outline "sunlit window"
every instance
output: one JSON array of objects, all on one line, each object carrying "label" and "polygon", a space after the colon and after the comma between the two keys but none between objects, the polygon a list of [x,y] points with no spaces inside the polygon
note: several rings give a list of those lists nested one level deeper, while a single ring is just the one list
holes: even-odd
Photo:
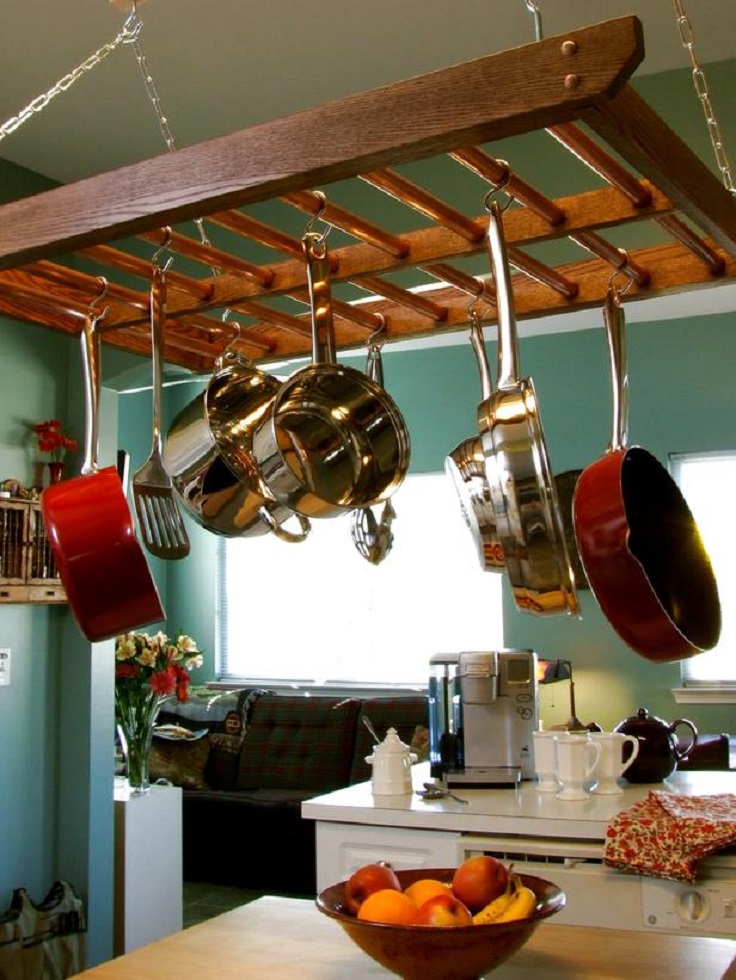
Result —
[{"label": "sunlit window", "polygon": [[[288,544],[269,534],[249,539],[221,539],[220,599],[222,612],[220,643],[221,676],[226,679],[330,685],[427,686],[430,657],[437,652],[494,649],[503,645],[501,575],[482,569],[450,479],[444,473],[410,475],[391,499],[397,515],[392,522],[393,546],[381,564],[374,565],[361,556],[352,540],[350,515],[313,521],[312,532],[304,543]],[[380,518],[380,505],[373,513]]]},{"label": "sunlit window", "polygon": [[690,507],[712,562],[718,585],[722,616],[722,630],[718,647],[682,662],[682,681],[687,686],[736,686],[736,612],[732,598],[736,593],[736,508],[736,452],[715,452],[699,454],[679,454],[671,457],[672,471]]}]

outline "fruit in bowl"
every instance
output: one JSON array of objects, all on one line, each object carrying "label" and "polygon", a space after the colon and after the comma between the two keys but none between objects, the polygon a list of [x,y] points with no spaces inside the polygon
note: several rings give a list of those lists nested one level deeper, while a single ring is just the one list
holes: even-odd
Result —
[{"label": "fruit in bowl", "polygon": [[[453,892],[453,878],[459,868],[396,871],[402,897],[411,897],[413,885],[421,881],[435,881],[447,890],[424,898],[413,915],[409,905],[395,894],[382,904],[374,895],[371,904],[379,908],[375,918],[385,917],[382,922],[367,918],[365,902],[361,916],[353,914],[347,908],[344,881],[324,889],[316,899],[317,908],[324,914],[336,920],[359,948],[391,972],[407,980],[478,980],[520,950],[544,919],[560,911],[565,905],[565,893],[554,884],[536,876],[514,873],[509,867],[503,891],[481,908],[473,911]],[[419,898],[433,890],[427,885],[414,890]],[[442,910],[432,914],[433,905]]]}]

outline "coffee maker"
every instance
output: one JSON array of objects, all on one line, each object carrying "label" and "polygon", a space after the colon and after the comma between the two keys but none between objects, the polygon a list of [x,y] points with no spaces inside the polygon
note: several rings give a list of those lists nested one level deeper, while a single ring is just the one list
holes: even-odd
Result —
[{"label": "coffee maker", "polygon": [[480,787],[517,785],[520,780],[534,778],[532,733],[538,728],[538,701],[537,656],[532,650],[503,650],[488,652],[464,652],[433,655],[430,661],[429,696],[430,774],[448,786]]}]

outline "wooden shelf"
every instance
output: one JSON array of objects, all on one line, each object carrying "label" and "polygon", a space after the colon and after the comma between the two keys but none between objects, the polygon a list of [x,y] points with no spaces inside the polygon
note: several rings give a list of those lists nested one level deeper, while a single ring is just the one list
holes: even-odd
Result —
[{"label": "wooden shelf", "polygon": [[39,502],[11,498],[0,500],[0,603],[63,603],[68,600],[58,574],[46,534]]},{"label": "wooden shelf", "polygon": [[[151,354],[148,312],[151,263],[118,244],[129,235],[156,246],[165,242],[165,226],[176,228],[169,246],[202,274],[169,273],[165,360],[207,372],[231,335],[220,314],[230,308],[241,324],[240,345],[257,362],[301,356],[311,353],[306,270],[299,236],[285,227],[269,226],[247,208],[268,200],[320,219],[345,233],[331,252],[333,281],[358,287],[364,300],[335,302],[337,350],[360,348],[385,317],[388,342],[458,330],[467,323],[471,298],[482,296],[493,320],[493,284],[490,275],[468,274],[463,263],[487,250],[484,193],[502,183],[516,201],[504,216],[517,314],[521,319],[600,306],[615,270],[631,275],[630,297],[662,295],[733,280],[736,275],[736,202],[711,171],[627,83],[645,55],[640,21],[629,16],[484,57],[244,130],[0,206],[0,313],[76,335],[99,288],[98,276],[63,264],[72,255],[108,279],[107,314],[101,325],[104,343],[145,355]],[[493,152],[493,143],[536,131],[569,149],[587,175],[594,169],[602,186],[549,199]],[[471,213],[415,184],[394,168],[439,156],[453,171],[448,186],[469,179],[482,190]],[[407,226],[398,232],[374,224],[370,206],[352,212],[331,197],[330,185],[343,181],[395,199]],[[573,244],[576,260],[546,265],[525,249],[560,239]],[[628,225],[634,235],[653,224],[664,242],[655,246],[642,234],[641,246],[622,251],[606,235]],[[177,228],[194,217],[236,245],[225,251]],[[246,261],[239,247],[255,245],[267,261]],[[424,286],[397,284],[409,269]]]}]

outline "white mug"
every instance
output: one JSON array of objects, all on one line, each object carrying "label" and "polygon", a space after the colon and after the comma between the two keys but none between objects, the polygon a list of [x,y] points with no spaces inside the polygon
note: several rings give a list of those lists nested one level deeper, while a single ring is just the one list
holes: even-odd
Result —
[{"label": "white mug", "polygon": [[533,736],[534,764],[537,781],[535,785],[536,790],[540,792],[556,793],[560,788],[556,773],[556,755],[554,738],[556,733],[551,731],[534,731]]},{"label": "white mug", "polygon": [[[601,746],[600,761],[596,772],[597,780],[591,791],[596,794],[607,795],[618,794],[624,792],[618,782],[619,777],[626,771],[636,758],[639,752],[640,744],[636,737],[616,732],[595,732],[590,734],[590,739]],[[629,754],[624,762],[624,746],[628,743],[632,747]]]},{"label": "white mug", "polygon": [[557,775],[561,785],[560,791],[556,795],[559,800],[585,800],[590,796],[584,785],[593,777],[599,763],[602,751],[599,743],[590,740],[587,734],[557,734],[554,739],[556,753]]}]

